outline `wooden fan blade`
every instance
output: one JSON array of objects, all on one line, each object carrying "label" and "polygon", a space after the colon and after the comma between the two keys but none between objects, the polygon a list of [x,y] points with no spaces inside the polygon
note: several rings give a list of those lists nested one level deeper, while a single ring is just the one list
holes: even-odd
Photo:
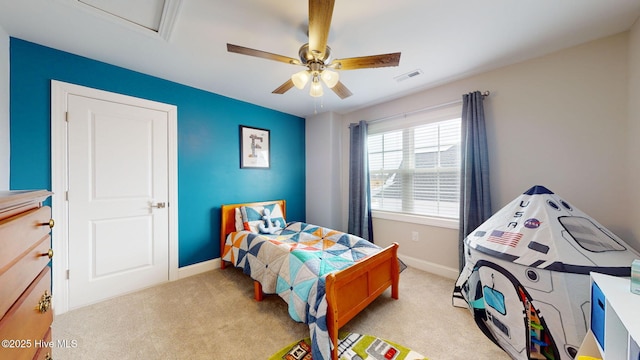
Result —
[{"label": "wooden fan blade", "polygon": [[283,94],[292,88],[294,85],[293,81],[290,79],[289,79],[279,87],[275,89],[272,93],[277,94]]},{"label": "wooden fan blade", "polygon": [[290,57],[285,56],[254,49],[232,44],[227,43],[227,48],[228,52],[230,52],[267,59],[296,65],[300,65],[302,63],[298,60]]},{"label": "wooden fan blade", "polygon": [[330,67],[341,70],[348,70],[368,68],[388,67],[393,66],[398,66],[399,64],[401,52],[377,55],[341,59],[337,59],[331,62]]},{"label": "wooden fan blade", "polygon": [[309,0],[309,50],[319,59],[323,59],[327,43],[335,0]]},{"label": "wooden fan blade", "polygon": [[344,99],[352,95],[351,91],[342,83],[339,80],[338,83],[332,88],[331,89],[342,99]]}]

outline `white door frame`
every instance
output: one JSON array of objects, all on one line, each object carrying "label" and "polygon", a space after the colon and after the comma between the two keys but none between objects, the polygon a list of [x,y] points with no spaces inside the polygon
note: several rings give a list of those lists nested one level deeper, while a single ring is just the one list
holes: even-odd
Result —
[{"label": "white door frame", "polygon": [[54,252],[54,258],[52,264],[53,307],[56,314],[61,314],[69,311],[69,299],[67,274],[69,261],[68,256],[69,245],[68,238],[68,204],[66,197],[68,178],[67,150],[68,145],[66,115],[68,94],[72,94],[126,104],[154,109],[167,112],[168,118],[168,178],[169,252],[169,281],[178,280],[178,212],[177,179],[177,106],[90,88],[73,84],[52,80],[51,85],[51,155],[52,217],[55,221],[55,225],[52,231],[52,248]]}]

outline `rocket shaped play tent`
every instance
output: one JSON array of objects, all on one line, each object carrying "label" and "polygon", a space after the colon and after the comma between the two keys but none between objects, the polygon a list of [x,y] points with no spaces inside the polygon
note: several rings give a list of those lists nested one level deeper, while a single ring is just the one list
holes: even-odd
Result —
[{"label": "rocket shaped play tent", "polygon": [[465,266],[456,283],[453,295],[453,305],[469,308],[480,329],[514,359],[573,359],[588,329],[590,310],[590,272],[597,272],[618,276],[629,276],[631,262],[640,255],[607,229],[560,197],[542,186],[534,186],[499,211],[465,238]]}]

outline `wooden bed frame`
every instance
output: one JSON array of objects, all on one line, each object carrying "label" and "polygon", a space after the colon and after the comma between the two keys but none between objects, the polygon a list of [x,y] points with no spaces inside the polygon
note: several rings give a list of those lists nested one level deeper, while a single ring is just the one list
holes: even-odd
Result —
[{"label": "wooden bed frame", "polygon": [[[345,269],[328,275],[326,279],[327,317],[327,323],[328,333],[334,346],[331,359],[338,360],[338,330],[367,306],[387,289],[391,286],[391,296],[394,300],[399,298],[399,265],[397,257],[398,243],[393,244]],[[220,245],[221,259],[227,235],[235,231],[235,209],[244,206],[261,206],[276,203],[280,204],[286,220],[285,200],[270,201],[238,204],[222,205],[221,210],[221,228]],[[257,301],[263,300],[262,286],[258,281],[254,281],[254,296]],[[221,260],[221,268],[225,269],[226,263]]]}]

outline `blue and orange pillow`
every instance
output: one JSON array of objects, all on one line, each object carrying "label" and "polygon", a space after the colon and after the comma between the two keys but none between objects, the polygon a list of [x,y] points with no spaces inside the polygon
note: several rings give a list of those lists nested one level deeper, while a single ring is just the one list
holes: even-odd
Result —
[{"label": "blue and orange pillow", "polygon": [[[262,206],[244,206],[240,208],[240,212],[242,219],[243,230],[246,230],[255,233],[264,233],[266,232],[261,232],[260,225],[268,228],[270,224],[266,224],[264,217],[265,215],[264,209],[268,209],[270,213],[270,218],[274,226],[278,220],[280,228],[286,227],[286,222],[281,208],[278,203],[274,203]],[[236,228],[239,225],[236,219]]]}]

